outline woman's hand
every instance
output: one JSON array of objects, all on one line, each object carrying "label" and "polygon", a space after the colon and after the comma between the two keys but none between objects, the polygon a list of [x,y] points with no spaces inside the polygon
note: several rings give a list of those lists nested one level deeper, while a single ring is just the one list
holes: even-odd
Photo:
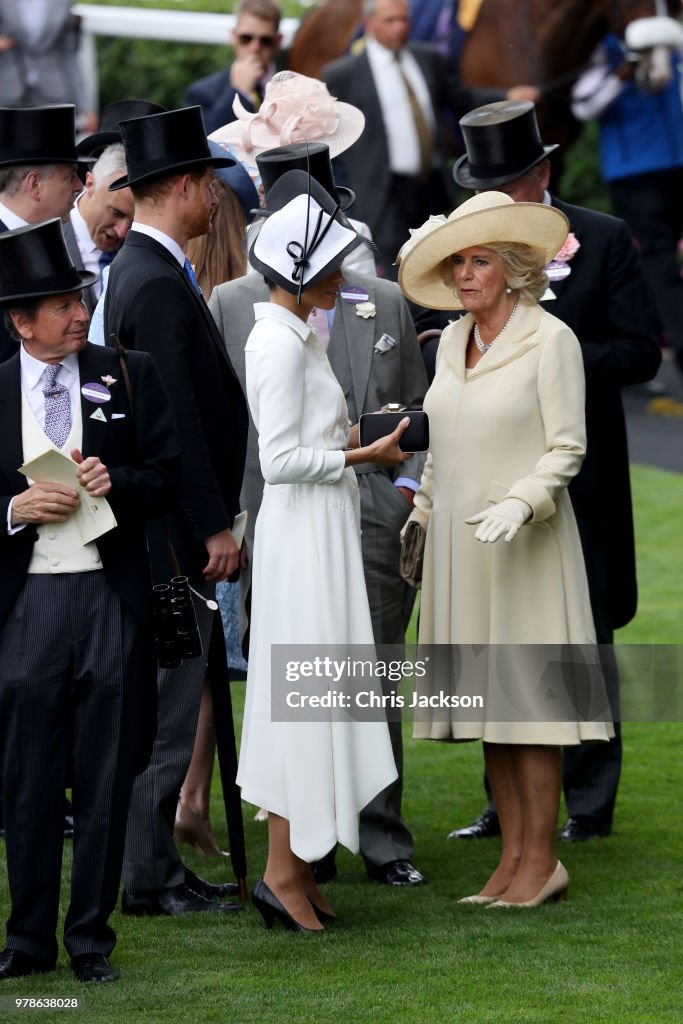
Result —
[{"label": "woman's hand", "polygon": [[404,417],[393,432],[365,447],[359,447],[345,453],[347,466],[355,465],[364,462],[372,462],[379,466],[391,468],[396,467],[411,457],[411,453],[404,453],[399,446],[399,441],[402,435],[410,424],[410,417]]},{"label": "woman's hand", "polygon": [[360,444],[360,424],[358,423],[350,427],[347,442],[347,449],[357,449]]},{"label": "woman's hand", "polygon": [[520,499],[514,498],[507,498],[501,502],[493,505],[469,518],[464,521],[470,525],[480,524],[475,534],[475,539],[480,541],[493,543],[504,535],[507,542],[511,541],[516,535],[520,528],[532,515],[532,510],[528,504]]}]

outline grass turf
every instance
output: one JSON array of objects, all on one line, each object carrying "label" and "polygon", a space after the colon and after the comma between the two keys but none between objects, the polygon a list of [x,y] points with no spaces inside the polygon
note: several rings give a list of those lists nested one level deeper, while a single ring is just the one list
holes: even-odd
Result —
[{"label": "grass turf", "polygon": [[[561,848],[560,854],[572,878],[568,902],[519,913],[456,906],[455,899],[478,889],[496,862],[500,840],[446,843],[447,831],[474,818],[481,809],[481,750],[479,744],[446,745],[412,741],[405,730],[405,813],[416,839],[415,860],[430,882],[416,890],[393,890],[367,882],[361,860],[339,851],[340,877],[326,889],[341,919],[319,936],[293,935],[276,926],[270,934],[252,907],[240,915],[196,915],[173,919],[127,919],[116,913],[111,921],[120,938],[113,959],[122,976],[117,985],[81,986],[73,980],[63,953],[56,974],[2,983],[0,997],[79,996],[84,1003],[83,1020],[96,1023],[223,1021],[233,1024],[324,1024],[350,1021],[400,1024],[462,1020],[478,1024],[537,1022],[658,1024],[679,1019],[682,986],[680,923],[682,905],[679,760],[683,728],[678,722],[624,725],[624,766],[614,833],[607,839]],[[637,467],[633,474],[639,548],[640,606],[638,620],[619,635],[619,642],[680,642],[683,605],[680,533],[683,477]],[[246,807],[246,835],[252,881],[266,862],[266,829]],[[189,866],[215,882],[226,878],[226,866],[182,850]],[[44,1021],[64,1021],[64,1012],[21,1010]],[[219,840],[226,841],[216,792],[213,815]],[[0,917],[7,915],[7,886],[3,878]],[[236,684],[233,695],[241,713],[244,685]],[[66,844],[64,879],[68,878],[71,844]],[[0,1005],[0,1019],[10,1007]]]}]

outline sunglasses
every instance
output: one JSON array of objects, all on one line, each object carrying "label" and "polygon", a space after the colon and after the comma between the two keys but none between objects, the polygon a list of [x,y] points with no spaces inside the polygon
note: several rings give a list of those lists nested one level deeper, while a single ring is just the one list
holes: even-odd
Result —
[{"label": "sunglasses", "polygon": [[236,36],[240,44],[245,46],[251,44],[256,39],[262,47],[271,48],[275,46],[276,42],[276,37],[271,35],[257,35],[249,33],[240,33]]}]

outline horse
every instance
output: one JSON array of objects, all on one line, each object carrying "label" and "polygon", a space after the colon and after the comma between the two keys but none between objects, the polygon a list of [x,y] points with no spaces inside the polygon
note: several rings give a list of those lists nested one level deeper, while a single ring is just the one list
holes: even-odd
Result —
[{"label": "horse", "polygon": [[[608,31],[622,38],[627,25],[635,19],[665,14],[673,17],[680,8],[679,0],[483,0],[476,23],[465,40],[458,66],[459,77],[466,85],[508,88],[518,84],[537,85],[541,94],[538,113],[543,139],[548,143],[561,143],[563,153],[578,134],[579,126],[571,114],[569,96],[572,85],[587,64],[594,49]],[[312,77],[320,77],[324,65],[346,52],[361,23],[362,0],[326,0],[310,12],[303,20],[290,51],[289,68]]]}]

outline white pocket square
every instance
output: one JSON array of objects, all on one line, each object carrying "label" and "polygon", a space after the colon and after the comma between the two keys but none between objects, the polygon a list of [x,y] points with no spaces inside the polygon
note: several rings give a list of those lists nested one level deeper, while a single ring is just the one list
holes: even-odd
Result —
[{"label": "white pocket square", "polygon": [[118,413],[112,413],[111,415],[111,419],[113,420],[126,418],[126,414]]},{"label": "white pocket square", "polygon": [[397,340],[385,333],[383,333],[374,346],[374,351],[381,353],[388,351],[397,345]]}]

